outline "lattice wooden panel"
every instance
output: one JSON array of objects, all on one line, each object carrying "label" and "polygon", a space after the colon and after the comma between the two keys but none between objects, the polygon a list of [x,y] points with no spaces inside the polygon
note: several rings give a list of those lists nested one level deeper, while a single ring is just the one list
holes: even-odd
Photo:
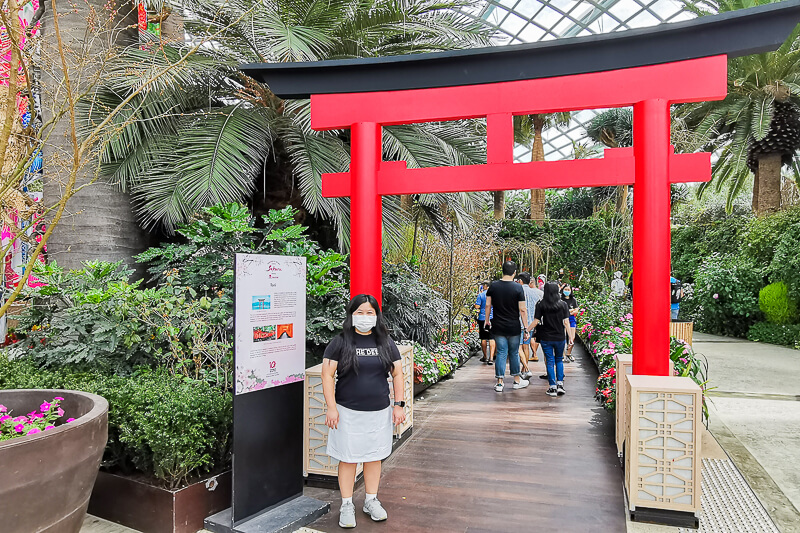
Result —
[{"label": "lattice wooden panel", "polygon": [[691,346],[693,338],[693,322],[670,322],[670,336],[683,340]]},{"label": "lattice wooden panel", "polygon": [[632,358],[631,354],[618,354],[615,356],[616,362],[616,391],[615,414],[616,419],[615,436],[618,454],[622,456],[625,437],[625,424],[627,413],[629,413],[627,405],[627,386],[626,376],[632,373]]},{"label": "lattice wooden panel", "polygon": [[630,508],[643,507],[698,513],[700,509],[700,444],[701,422],[701,390],[690,378],[634,375],[627,377],[629,388],[628,404],[632,409],[627,428],[626,441],[631,444],[627,446],[625,479]]}]

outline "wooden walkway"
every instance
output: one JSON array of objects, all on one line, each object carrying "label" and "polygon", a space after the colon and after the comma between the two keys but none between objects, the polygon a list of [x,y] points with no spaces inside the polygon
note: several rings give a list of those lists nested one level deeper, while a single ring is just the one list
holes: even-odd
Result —
[{"label": "wooden walkway", "polygon": [[[565,364],[567,395],[555,399],[545,395],[546,381],[538,379],[544,363],[530,363],[534,376],[528,389],[513,390],[508,375],[504,393],[494,392],[494,369],[473,358],[450,379],[426,390],[417,404],[414,434],[385,462],[379,496],[390,517],[386,523],[374,523],[363,512],[364,486],[356,488],[357,532],[502,532],[555,531],[569,533],[599,532],[618,533],[626,532],[621,473],[613,440],[613,420],[593,399],[596,371],[590,359],[575,346],[576,363]],[[330,533],[341,530],[338,526],[339,491],[307,488],[308,495],[332,502],[332,512],[308,527]]]}]

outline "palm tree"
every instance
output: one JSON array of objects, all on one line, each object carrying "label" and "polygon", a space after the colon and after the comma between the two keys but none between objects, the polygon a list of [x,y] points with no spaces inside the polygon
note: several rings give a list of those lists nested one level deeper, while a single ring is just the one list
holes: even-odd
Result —
[{"label": "palm tree", "polygon": [[[321,173],[347,171],[349,164],[349,131],[311,131],[309,100],[282,100],[237,69],[238,64],[253,62],[312,61],[426,52],[489,45],[493,30],[484,22],[470,18],[457,11],[472,4],[474,0],[266,0],[255,3],[248,0],[187,0],[183,19],[187,33],[194,37],[216,33],[214,45],[185,60],[185,66],[129,105],[129,115],[139,119],[125,128],[112,125],[100,149],[103,174],[125,191],[130,191],[140,222],[147,227],[160,226],[170,231],[201,207],[220,202],[252,200],[255,207],[281,207],[291,203],[318,220],[332,222],[343,244],[349,232],[349,200],[322,198]],[[485,143],[471,123],[463,122],[385,127],[383,135],[384,160],[407,160],[409,168],[440,165],[485,163]],[[118,75],[85,102],[85,119],[91,123],[122,101],[139,80],[142,71],[181,61],[181,46],[163,45],[125,50],[115,67]],[[463,221],[482,195],[428,195],[420,203],[448,203]],[[384,198],[384,226],[391,233],[407,221],[397,198]]]},{"label": "palm tree", "polygon": [[[711,148],[717,148],[719,157],[713,168],[713,183],[717,191],[728,185],[728,209],[754,172],[752,207],[757,216],[780,210],[781,206],[781,167],[792,163],[796,151],[800,146],[800,46],[800,27],[797,27],[778,51],[731,59],[728,63],[728,95],[724,100],[683,106],[680,114],[697,134],[709,140]],[[769,0],[684,0],[686,10],[701,16],[719,13],[773,2]]]},{"label": "palm tree", "polygon": [[[568,124],[571,116],[571,112],[560,112],[558,113],[515,116],[514,125],[515,140],[516,144],[531,145],[532,154],[531,161],[545,161],[542,134],[544,129],[555,126],[564,126]],[[545,189],[530,189],[530,218],[538,223],[544,222],[545,216],[546,198]]]}]

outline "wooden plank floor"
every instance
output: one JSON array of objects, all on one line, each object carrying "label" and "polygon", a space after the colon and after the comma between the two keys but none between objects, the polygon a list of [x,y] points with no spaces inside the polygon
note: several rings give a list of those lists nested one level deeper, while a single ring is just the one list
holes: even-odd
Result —
[{"label": "wooden plank floor", "polygon": [[[613,440],[613,419],[592,400],[596,370],[587,355],[576,350],[576,363],[565,364],[567,395],[556,399],[545,395],[546,382],[536,377],[543,372],[543,363],[531,363],[534,376],[528,389],[513,390],[508,375],[504,393],[493,391],[494,369],[473,358],[450,379],[426,390],[415,407],[416,416],[413,436],[385,462],[379,496],[390,517],[386,523],[374,523],[363,512],[364,486],[356,488],[357,532],[503,532],[554,531],[570,533],[623,533],[626,529],[622,488],[622,477]],[[305,494],[332,502],[332,511],[309,527],[326,532],[338,531],[339,492],[308,487]]]}]

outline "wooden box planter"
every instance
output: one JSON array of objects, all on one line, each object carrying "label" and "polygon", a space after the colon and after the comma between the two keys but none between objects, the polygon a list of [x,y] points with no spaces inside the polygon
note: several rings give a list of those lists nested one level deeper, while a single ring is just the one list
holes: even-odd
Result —
[{"label": "wooden box planter", "polygon": [[29,389],[27,390],[0,390],[0,403],[12,411],[12,416],[21,416],[38,409],[42,402],[51,400],[55,397],[64,397],[59,406],[65,411],[65,418],[76,418],[73,422],[60,425],[53,429],[32,435],[11,439],[0,443],[0,529],[5,533],[49,532],[54,533],[78,533],[81,528],[107,440],[108,402],[100,396],[77,391]]},{"label": "wooden box planter", "polygon": [[231,472],[227,471],[207,478],[183,488],[171,490],[155,486],[133,478],[100,471],[89,505],[89,513],[105,519],[145,533],[195,533],[204,527],[203,522],[206,517],[229,507],[231,500]]},{"label": "wooden box planter", "polygon": [[670,336],[683,340],[691,346],[692,345],[693,327],[693,322],[680,322],[674,321],[670,323]]},{"label": "wooden box planter", "polygon": [[[337,476],[338,462],[326,454],[328,430],[325,421],[327,408],[322,389],[321,364],[306,369],[305,387],[306,391],[305,400],[305,410],[306,422],[304,428],[304,473],[305,477],[320,476]],[[404,386],[406,422],[395,428],[395,438],[399,439],[413,427],[413,398],[414,394],[413,371],[413,348],[409,345],[399,345],[404,375]],[[390,375],[389,380],[390,393],[393,397],[392,379]],[[362,465],[358,465],[357,475],[361,473]]]}]

